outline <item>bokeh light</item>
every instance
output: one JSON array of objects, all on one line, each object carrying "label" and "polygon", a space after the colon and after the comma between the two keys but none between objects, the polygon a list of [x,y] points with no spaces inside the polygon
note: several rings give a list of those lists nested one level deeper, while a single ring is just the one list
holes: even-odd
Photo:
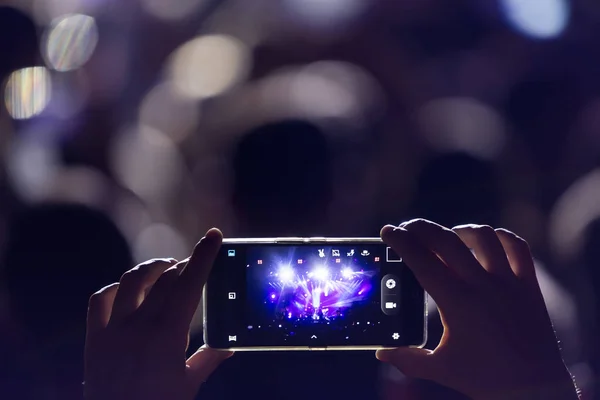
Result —
[{"label": "bokeh light", "polygon": [[178,150],[172,141],[161,132],[149,127],[141,126],[124,132],[114,140],[111,152],[111,164],[114,172],[122,184],[144,200],[153,204],[162,204],[174,196],[173,191],[181,184],[184,168],[183,161]]},{"label": "bokeh light", "polygon": [[144,98],[140,107],[139,114],[139,121],[141,125],[148,126],[163,132],[177,142],[180,142],[195,130],[198,125],[201,113],[200,106],[197,101],[181,95],[171,83],[167,82],[155,86]]},{"label": "bokeh light", "polygon": [[43,200],[51,193],[56,177],[60,168],[60,156],[57,148],[42,135],[31,134],[20,132],[20,134],[14,136],[13,140],[10,142],[6,152],[6,164],[8,177],[12,186],[20,197],[26,201],[31,202]]},{"label": "bokeh light", "polygon": [[269,110],[269,114],[279,116],[288,115],[301,116],[311,119],[333,119],[355,123],[360,123],[370,116],[373,110],[382,110],[385,106],[381,89],[376,81],[368,72],[357,66],[350,63],[337,61],[320,61],[300,68],[284,69],[263,80],[260,85],[260,98],[263,109]]},{"label": "bokeh light", "polygon": [[501,4],[506,17],[511,25],[524,34],[531,37],[541,39],[550,39],[559,36],[567,27],[570,17],[570,3],[566,0],[501,0]]},{"label": "bokeh light", "polygon": [[63,120],[68,120],[82,112],[89,103],[90,97],[90,85],[85,71],[80,71],[76,74],[54,74],[52,81],[52,89],[51,100],[44,114]]},{"label": "bokeh light", "polygon": [[143,8],[147,13],[158,19],[169,21],[175,21],[190,17],[198,13],[208,4],[207,0],[173,0],[169,1],[159,0],[140,0]]},{"label": "bokeh light", "polygon": [[292,17],[301,24],[320,29],[334,29],[352,22],[363,13],[370,3],[370,0],[284,0],[283,3]]},{"label": "bokeh light", "polygon": [[182,260],[189,256],[190,252],[184,237],[172,227],[166,224],[152,224],[142,231],[135,241],[134,246],[134,252],[137,262],[142,262],[150,259],[159,258],[164,258],[165,254],[178,260]]},{"label": "bokeh light", "polygon": [[596,169],[578,180],[565,192],[557,202],[553,211],[550,216],[550,237],[551,247],[562,260],[568,260],[572,261],[582,248],[586,229],[592,221],[600,216],[600,169]]},{"label": "bokeh light", "polygon": [[503,150],[506,138],[505,125],[502,117],[492,108],[473,98],[443,98],[431,101],[422,107],[418,115],[418,122],[426,140],[437,150],[450,152],[459,151],[468,153],[478,158],[493,159]]},{"label": "bokeh light", "polygon": [[185,96],[198,99],[213,97],[222,94],[245,79],[250,68],[251,54],[246,45],[234,37],[223,35],[209,35],[196,38],[186,43],[175,52],[171,61],[170,75],[178,91]]},{"label": "bokeh light", "polygon": [[12,73],[8,79],[5,90],[5,105],[10,115],[15,119],[21,120],[33,117],[42,113],[49,103],[51,96],[51,90],[52,86],[50,72],[44,67],[31,67],[18,70]]},{"label": "bokeh light", "polygon": [[91,6],[95,4],[102,3],[102,1],[70,0],[33,0],[32,7],[33,16],[39,25],[44,25],[63,16],[71,14],[84,13],[91,10]]},{"label": "bokeh light", "polygon": [[99,36],[97,26],[94,18],[89,16],[78,14],[64,16],[53,22],[45,38],[44,48],[46,61],[51,68],[61,72],[70,71],[81,67],[90,59],[97,45]]},{"label": "bokeh light", "polygon": [[53,201],[61,202],[78,203],[102,209],[106,204],[106,194],[111,188],[110,181],[99,171],[91,168],[77,166],[79,167],[65,167],[58,169],[53,181],[51,189],[48,194],[48,198]]}]

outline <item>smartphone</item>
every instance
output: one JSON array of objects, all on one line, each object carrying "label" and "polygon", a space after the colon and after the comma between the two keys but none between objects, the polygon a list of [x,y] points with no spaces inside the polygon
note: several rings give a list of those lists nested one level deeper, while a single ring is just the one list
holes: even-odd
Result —
[{"label": "smartphone", "polygon": [[271,239],[225,239],[204,289],[204,341],[210,348],[239,351],[284,350],[361,350],[391,348],[406,346],[422,347],[426,343],[427,315],[426,294],[402,258],[378,238],[275,238]]}]

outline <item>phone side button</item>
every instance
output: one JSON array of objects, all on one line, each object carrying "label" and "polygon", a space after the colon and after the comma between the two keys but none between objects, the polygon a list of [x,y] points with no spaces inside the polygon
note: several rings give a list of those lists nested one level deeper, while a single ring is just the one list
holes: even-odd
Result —
[{"label": "phone side button", "polygon": [[326,351],[327,349],[327,347],[309,347],[309,351]]}]

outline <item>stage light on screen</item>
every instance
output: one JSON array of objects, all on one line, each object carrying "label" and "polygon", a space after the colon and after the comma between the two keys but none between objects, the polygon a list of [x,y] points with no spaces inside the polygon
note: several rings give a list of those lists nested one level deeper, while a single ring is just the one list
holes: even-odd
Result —
[{"label": "stage light on screen", "polygon": [[516,29],[528,36],[539,39],[550,39],[559,36],[566,28],[569,22],[570,14],[570,3],[566,0],[501,0],[501,5],[508,21]]},{"label": "stage light on screen", "polygon": [[[323,259],[318,256],[318,248],[308,247],[284,247],[275,249],[250,248],[247,261],[254,266],[257,260],[263,260],[263,266],[249,269],[248,284],[248,297],[257,300],[252,312],[256,312],[255,319],[248,320],[248,325],[256,326],[261,323],[265,329],[278,329],[280,324],[284,331],[283,335],[288,338],[303,329],[328,329],[328,324],[341,329],[345,326],[355,325],[360,315],[373,306],[380,313],[381,306],[374,303],[377,293],[373,288],[377,286],[379,267],[373,263],[373,258],[348,259],[338,265],[333,258]],[[351,249],[339,249],[340,254],[347,254]],[[304,260],[302,264],[295,263],[299,259]],[[266,266],[276,265],[274,269]],[[365,317],[364,321],[374,319]]]},{"label": "stage light on screen", "polygon": [[47,64],[54,70],[63,72],[77,69],[84,65],[92,56],[96,48],[99,38],[97,26],[94,18],[86,15],[78,14],[68,15],[55,20],[44,38],[44,54]]},{"label": "stage light on screen", "polygon": [[324,281],[328,279],[330,274],[326,267],[318,267],[312,274],[312,275],[315,279],[320,281]]},{"label": "stage light on screen", "polygon": [[278,275],[282,283],[286,284],[292,282],[294,278],[294,272],[292,268],[288,266],[284,266],[279,270]]}]

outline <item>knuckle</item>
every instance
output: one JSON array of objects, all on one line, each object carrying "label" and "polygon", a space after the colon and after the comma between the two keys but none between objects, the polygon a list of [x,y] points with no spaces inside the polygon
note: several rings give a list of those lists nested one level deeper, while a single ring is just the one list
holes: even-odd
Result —
[{"label": "knuckle", "polygon": [[432,223],[424,219],[414,219],[404,225],[404,229],[411,231],[411,230],[417,232],[427,232],[433,225]]},{"label": "knuckle", "polygon": [[479,225],[475,227],[475,232],[479,235],[486,237],[496,236],[496,232],[495,231],[491,226],[487,225]]},{"label": "knuckle", "polygon": [[405,228],[418,226],[423,224],[427,222],[426,220],[421,218],[416,218],[418,219],[413,219],[400,225],[400,226]]},{"label": "knuckle", "polygon": [[123,274],[120,280],[121,283],[128,284],[132,283],[140,279],[142,272],[140,268],[137,267],[133,269],[128,271]]},{"label": "knuckle", "polygon": [[133,269],[141,269],[149,267],[157,264],[170,263],[172,259],[151,259],[140,264],[136,267]]}]

